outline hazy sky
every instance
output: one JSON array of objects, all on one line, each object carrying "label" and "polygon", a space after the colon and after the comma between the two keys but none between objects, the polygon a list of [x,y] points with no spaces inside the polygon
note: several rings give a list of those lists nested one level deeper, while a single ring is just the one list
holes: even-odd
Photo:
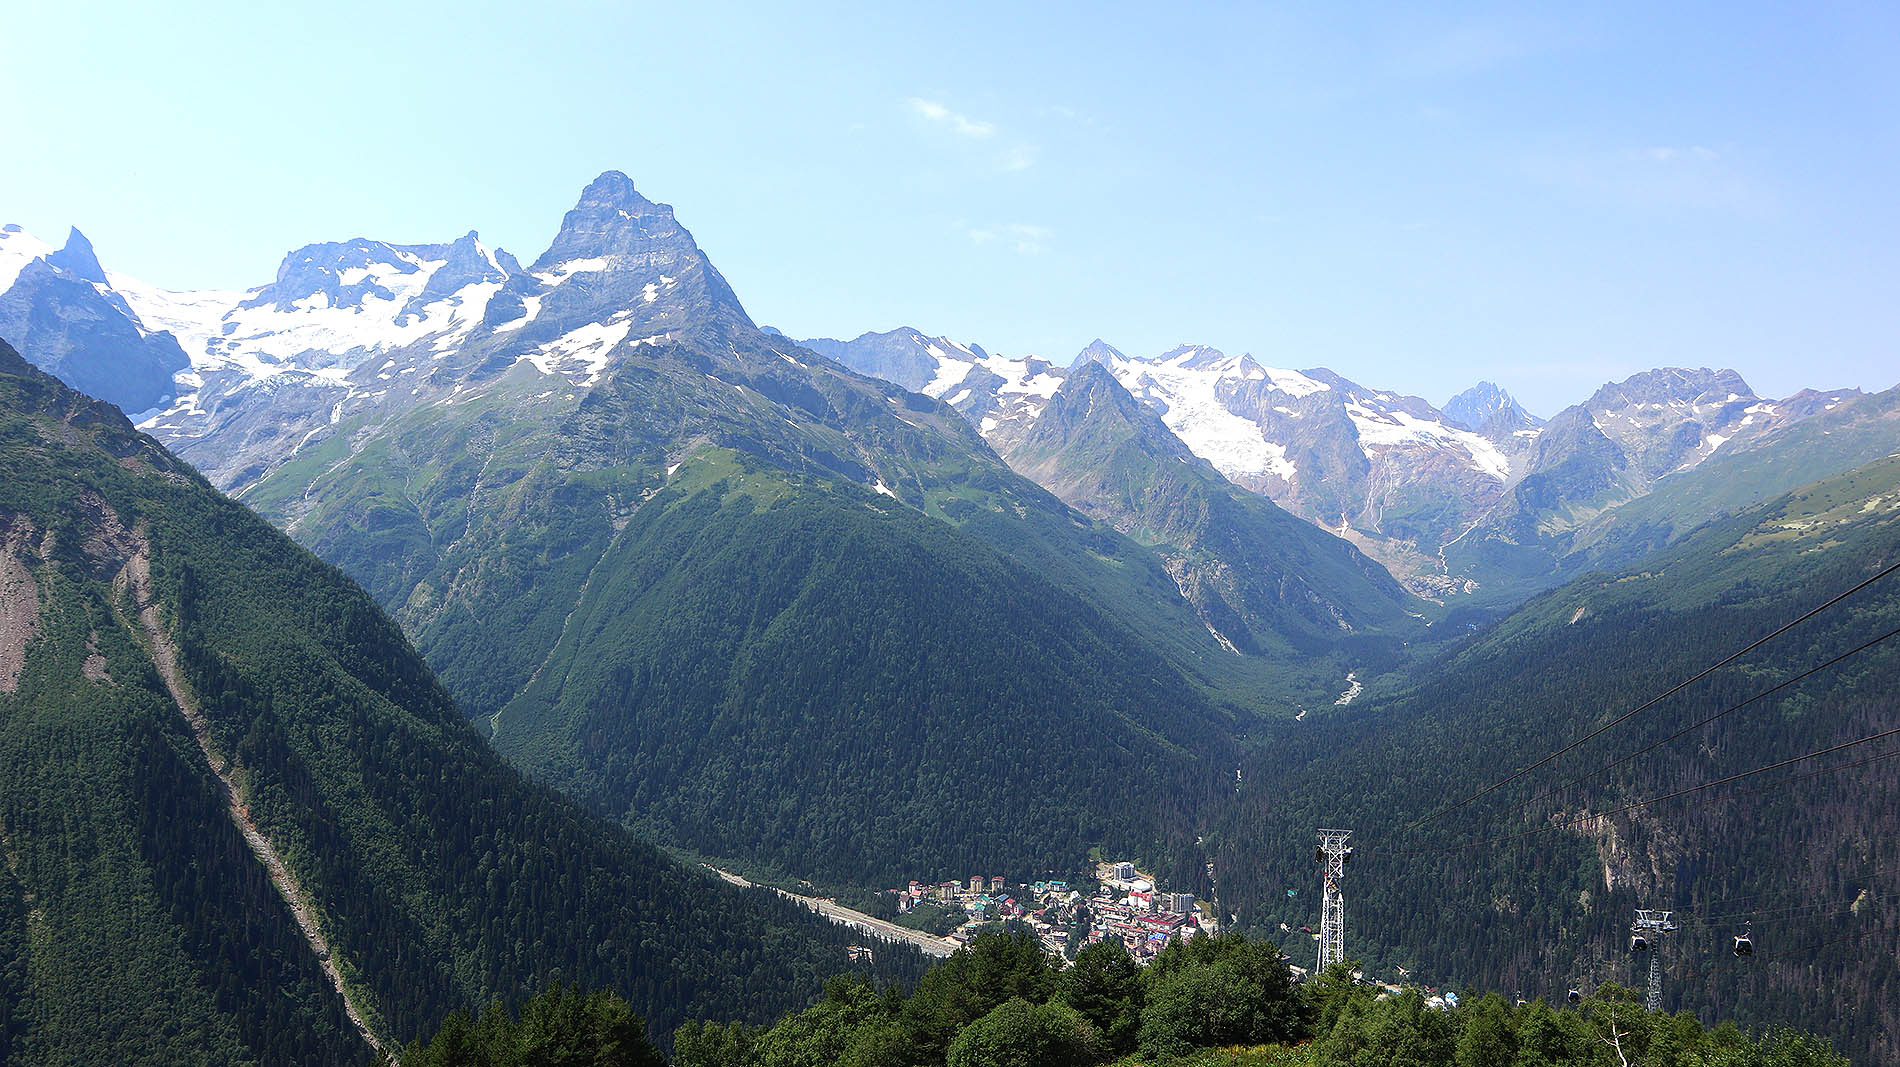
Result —
[{"label": "hazy sky", "polygon": [[1605,5],[1588,14],[1523,6],[1418,11],[1439,5],[1062,5],[737,5],[663,4],[341,4],[12,4],[0,79],[0,215],[56,243],[76,223],[111,267],[172,288],[245,287],[269,281],[283,252],[307,242],[365,236],[400,242],[449,240],[472,228],[528,261],[541,251],[581,187],[602,169],[624,169],[648,196],[673,205],[758,320],[797,336],[842,336],[907,324],[1007,352],[1066,359],[1096,335],[1136,355],[1190,340],[1442,400],[1479,377],[1498,381],[1546,416],[1608,380],[1658,364],[1733,366],[1765,395],[1811,386],[1891,387],[1900,374],[1900,5]]}]

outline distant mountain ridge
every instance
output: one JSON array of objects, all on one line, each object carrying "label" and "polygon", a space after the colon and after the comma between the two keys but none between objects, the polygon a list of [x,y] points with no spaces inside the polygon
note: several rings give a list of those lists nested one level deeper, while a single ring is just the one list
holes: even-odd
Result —
[{"label": "distant mountain ridge", "polygon": [[1507,392],[1490,382],[1484,381],[1452,397],[1442,408],[1443,413],[1453,424],[1470,431],[1483,433],[1486,427],[1495,420],[1500,426],[1515,428],[1532,428],[1543,425],[1543,421],[1531,415]]},{"label": "distant mountain ridge", "polygon": [[[1789,426],[1819,415],[1846,428],[1858,418],[1860,391],[1804,392],[1780,402],[1760,399],[1733,370],[1662,368],[1610,384],[1546,422],[1530,414],[1495,383],[1479,383],[1437,409],[1424,400],[1365,387],[1325,369],[1284,370],[1200,345],[1183,345],[1151,358],[1131,358],[1097,338],[1064,368],[1038,358],[1015,359],[906,328],[863,338],[906,338],[910,355],[902,382],[957,407],[1004,456],[1011,456],[1068,375],[1090,362],[1105,366],[1197,455],[1230,479],[1365,550],[1421,595],[1455,604],[1508,605],[1587,566],[1607,563],[1605,544],[1632,551],[1638,541],[1615,533],[1618,509],[1716,455],[1756,449],[1787,473],[1772,483],[1782,489],[1878,456],[1879,431],[1843,431],[1862,445],[1850,453],[1823,447],[1834,466],[1818,467],[1776,449]],[[858,341],[837,343],[836,358],[868,374],[884,370]],[[1763,498],[1712,489],[1694,495],[1740,507]],[[1596,545],[1586,558],[1571,546]]]},{"label": "distant mountain ridge", "polygon": [[[88,361],[112,363],[115,380],[85,379],[135,409],[167,404],[144,424],[224,485],[243,486],[326,437],[348,414],[371,409],[403,410],[478,371],[490,375],[522,361],[584,389],[599,382],[617,347],[662,343],[688,321],[722,321],[752,329],[738,300],[665,206],[646,201],[624,176],[609,171],[589,187],[531,270],[470,234],[444,244],[399,246],[365,240],[310,245],[288,255],[274,282],[246,293],[168,293],[102,269],[82,236],[64,256],[16,228],[0,232],[0,281],[15,280],[0,297],[0,328],[31,318],[30,305],[61,331],[87,331],[60,342],[41,331],[23,350],[80,381]],[[1421,399],[1367,388],[1323,369],[1289,372],[1192,344],[1136,360],[1097,338],[1068,363],[1003,357],[976,345],[901,328],[851,339],[802,341],[807,350],[953,405],[997,451],[1007,454],[1074,366],[1099,361],[1223,475],[1354,544],[1390,568],[1417,594],[1452,603],[1506,604],[1571,572],[1569,542],[1605,540],[1573,526],[1602,527],[1661,477],[1692,468],[1716,452],[1756,447],[1799,419],[1832,410],[1798,396],[1776,403],[1755,396],[1734,372],[1661,370],[1615,383],[1544,424],[1492,383],[1480,383],[1436,409]],[[144,371],[123,374],[131,347]]]}]

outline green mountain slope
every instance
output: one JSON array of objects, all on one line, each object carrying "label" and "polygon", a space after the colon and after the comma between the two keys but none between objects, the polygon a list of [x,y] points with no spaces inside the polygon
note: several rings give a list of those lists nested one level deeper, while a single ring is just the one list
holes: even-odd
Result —
[{"label": "green mountain slope", "polygon": [[844,968],[846,932],[766,895],[739,893],[522,781],[478,737],[399,631],[361,590],[207,484],[107,406],[71,392],[0,344],[0,886],[0,1034],[7,1062],[336,1063],[368,1057],[367,1037],[401,1041],[430,1029],[449,1011],[522,995],[557,977],[623,992],[663,1035],[681,1018],[733,1012],[764,1019],[813,995],[823,975]]},{"label": "green mountain slope", "polygon": [[[1900,1053],[1900,965],[1896,965],[1900,855],[1900,761],[1847,765],[1894,750],[1889,739],[1680,799],[1592,821],[1574,820],[1900,727],[1900,642],[1890,641],[1671,742],[1666,737],[1900,626],[1900,579],[1889,578],[1553,764],[1406,833],[1400,829],[1587,733],[1900,560],[1900,454],[1821,481],[1703,529],[1630,572],[1590,575],[1535,599],[1438,667],[1415,691],[1360,716],[1336,716],[1271,733],[1245,765],[1246,786],[1214,840],[1224,903],[1263,927],[1311,925],[1312,827],[1357,826],[1362,840],[1348,879],[1351,953],[1382,965],[1411,967],[1442,981],[1539,992],[1633,974],[1623,946],[1634,908],[1676,908],[1686,924],[1665,953],[1669,1006],[1807,1026],[1832,1036],[1860,1062],[1888,1062]],[[1728,954],[1730,936],[1752,916],[1758,957],[1744,962]]]},{"label": "green mountain slope", "polygon": [[1079,859],[1093,844],[1148,851],[1166,810],[1207,794],[1232,765],[1231,721],[1164,659],[1083,600],[982,543],[885,496],[822,479],[798,479],[734,453],[708,450],[687,459],[614,540],[556,647],[533,681],[494,718],[494,744],[520,764],[650,833],[717,855],[744,855],[817,876],[871,884],[981,870],[1021,877]]}]

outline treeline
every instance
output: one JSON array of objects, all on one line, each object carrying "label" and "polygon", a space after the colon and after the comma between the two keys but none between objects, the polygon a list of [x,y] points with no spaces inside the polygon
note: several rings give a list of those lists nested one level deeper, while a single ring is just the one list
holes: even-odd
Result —
[{"label": "treeline", "polygon": [[[1061,970],[1024,934],[996,930],[982,935],[929,973],[910,995],[856,978],[833,979],[822,1001],[767,1027],[693,1022],[675,1033],[674,1067],[1232,1067],[1845,1067],[1847,1062],[1818,1037],[1783,1028],[1752,1036],[1730,1023],[1706,1028],[1691,1015],[1646,1012],[1633,991],[1612,984],[1559,1009],[1541,999],[1513,1004],[1501,996],[1430,998],[1415,986],[1396,993],[1352,979],[1352,964],[1337,964],[1309,985],[1295,986],[1275,946],[1234,936],[1173,943],[1145,970],[1113,942],[1092,946]],[[664,1061],[629,1008],[615,997],[556,986],[511,1013],[494,1004],[477,1019],[458,1013],[427,1043],[417,1042],[400,1054],[396,1067],[655,1067]]]},{"label": "treeline", "polygon": [[1085,948],[1067,969],[1042,951],[1035,937],[1020,928],[988,931],[928,973],[909,996],[850,978],[831,982],[821,1003],[762,1029],[738,1023],[688,1023],[674,1034],[676,1067],[786,1067],[825,1064],[856,1067],[1001,1067],[1006,1064],[1085,1067],[1135,1053],[1154,1061],[1172,1060],[1200,1048],[1295,1041],[1309,1034],[1312,1012],[1293,987],[1289,971],[1271,943],[1230,936],[1172,943],[1144,970],[1114,941]]}]

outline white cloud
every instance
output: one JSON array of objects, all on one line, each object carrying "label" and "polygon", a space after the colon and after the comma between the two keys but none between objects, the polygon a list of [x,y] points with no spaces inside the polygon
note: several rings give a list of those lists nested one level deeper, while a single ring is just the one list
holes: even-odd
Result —
[{"label": "white cloud", "polygon": [[1654,162],[1669,162],[1680,159],[1701,160],[1713,160],[1719,158],[1719,153],[1704,146],[1696,145],[1685,147],[1663,146],[1654,146],[1642,150],[1640,154]]},{"label": "white cloud", "polygon": [[1033,145],[1019,145],[1003,153],[998,162],[1000,169],[1007,171],[1020,171],[1030,168],[1035,164],[1039,149]]},{"label": "white cloud", "polygon": [[1525,172],[1536,181],[1577,194],[1647,209],[1683,209],[1718,210],[1757,215],[1775,212],[1778,201],[1773,189],[1758,183],[1715,150],[1701,145],[1662,146],[1533,155],[1524,160]]},{"label": "white cloud", "polygon": [[979,244],[987,244],[998,241],[1012,244],[1018,254],[1036,254],[1046,251],[1053,232],[1049,227],[1022,223],[1009,223],[972,227],[959,222],[957,226],[965,231],[972,241]]},{"label": "white cloud", "polygon": [[974,119],[951,110],[941,103],[911,96],[906,102],[913,112],[931,121],[948,125],[961,135],[974,138],[986,138],[995,133],[995,127],[992,123]]}]

